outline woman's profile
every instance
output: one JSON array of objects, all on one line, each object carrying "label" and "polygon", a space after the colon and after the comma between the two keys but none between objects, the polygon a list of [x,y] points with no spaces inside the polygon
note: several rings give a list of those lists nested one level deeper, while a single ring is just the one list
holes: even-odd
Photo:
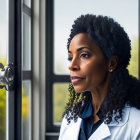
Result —
[{"label": "woman's profile", "polygon": [[98,16],[90,14],[85,14],[87,15],[82,15],[75,20],[71,30],[67,45],[68,53],[68,59],[70,62],[69,69],[70,71],[71,83],[69,86],[69,100],[66,106],[62,122],[60,131],[59,140],[140,140],[140,83],[137,79],[130,75],[127,69],[131,56],[130,52],[131,48],[129,37],[120,24],[115,21],[111,18],[106,16]]}]

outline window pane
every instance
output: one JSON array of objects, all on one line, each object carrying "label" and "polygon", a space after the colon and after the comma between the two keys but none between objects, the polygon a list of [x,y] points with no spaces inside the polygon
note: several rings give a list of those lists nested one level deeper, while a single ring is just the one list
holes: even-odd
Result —
[{"label": "window pane", "polygon": [[[72,1],[61,0],[61,2],[57,0],[54,0],[54,51],[54,72],[57,74],[69,74],[67,67],[68,66],[67,57],[67,51],[66,47],[67,43],[67,39],[69,36],[70,30],[74,20],[82,14],[93,13],[91,14],[101,15],[105,15],[109,16],[113,18],[121,24],[124,28],[128,34],[133,43],[136,40],[138,40],[138,0],[133,1],[131,0],[118,0],[116,1],[108,0],[108,2],[100,0],[88,0],[84,1],[78,0],[70,0]],[[137,57],[135,62],[134,60],[135,65],[138,65],[138,62]],[[134,67],[134,64],[131,63],[135,69],[139,67]],[[135,51],[136,55],[138,55],[138,51]],[[136,48],[135,46],[131,49]],[[138,70],[139,69],[135,70],[138,71]]]},{"label": "window pane", "polygon": [[0,139],[2,140],[6,140],[6,90],[4,89],[0,89]]},{"label": "window pane", "polygon": [[31,140],[30,136],[31,138],[31,81],[29,80],[25,80],[27,81],[23,81],[22,84],[22,140]]},{"label": "window pane", "polygon": [[22,69],[25,70],[31,70],[31,20],[30,16],[26,15],[28,14],[23,13],[23,25],[22,30],[23,34],[21,35],[23,35],[22,48],[22,54],[23,52],[22,59],[23,57],[22,62],[23,60],[22,65]]},{"label": "window pane", "polygon": [[55,83],[53,86],[53,120],[55,121],[53,121],[55,125],[60,124],[60,123],[62,119],[62,115],[64,111],[65,105],[67,101],[68,97],[68,84],[66,83]]},{"label": "window pane", "polygon": [[[5,67],[6,63],[6,51],[8,43],[8,7],[7,9],[8,5],[8,0],[0,0],[0,63],[2,63]],[[1,89],[0,90],[0,140],[6,140],[6,92],[5,88]]]},{"label": "window pane", "polygon": [[24,4],[28,6],[30,9],[31,5],[31,0],[23,0]]},{"label": "window pane", "polygon": [[139,42],[138,35],[136,38],[135,36],[132,40],[132,44],[131,42],[132,46],[131,55],[130,65],[128,67],[129,73],[134,76],[138,78],[140,77],[138,77],[139,71],[139,65],[138,67],[139,63],[139,55],[138,57],[139,53],[138,54],[139,50]]}]

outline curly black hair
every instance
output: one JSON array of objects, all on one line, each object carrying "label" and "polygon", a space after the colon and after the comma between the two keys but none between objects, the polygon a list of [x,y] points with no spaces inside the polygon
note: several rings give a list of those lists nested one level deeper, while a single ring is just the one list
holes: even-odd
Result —
[{"label": "curly black hair", "polygon": [[[118,58],[118,64],[116,69],[112,72],[111,77],[108,88],[106,100],[105,104],[102,107],[102,116],[106,123],[108,124],[112,121],[112,117],[115,113],[115,120],[117,121],[121,119],[122,119],[122,110],[124,107],[126,103],[139,109],[140,109],[140,81],[135,78],[128,73],[127,67],[129,63],[131,57],[130,53],[131,47],[129,38],[127,34],[121,26],[115,21],[113,19],[106,16],[102,16],[100,15],[98,16],[90,14],[85,14],[87,15],[82,15],[74,21],[74,23],[72,27],[69,39],[68,38],[67,48],[69,51],[69,46],[72,39],[76,34],[81,33],[86,33],[92,40],[94,42],[101,48],[106,58],[109,59],[114,56],[116,55]],[[64,117],[64,114],[66,118],[69,124],[72,119],[75,121],[77,120],[78,116],[80,116],[84,109],[91,95],[90,92],[76,93],[72,85],[73,84],[70,84],[69,89],[70,94],[69,99],[69,101],[66,106],[65,111],[63,114]]]}]

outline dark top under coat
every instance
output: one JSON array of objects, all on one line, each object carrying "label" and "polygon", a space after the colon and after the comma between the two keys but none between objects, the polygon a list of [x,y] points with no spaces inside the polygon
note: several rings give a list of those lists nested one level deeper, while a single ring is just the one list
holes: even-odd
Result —
[{"label": "dark top under coat", "polygon": [[87,104],[82,114],[80,115],[82,116],[79,116],[82,120],[80,128],[79,136],[78,140],[87,140],[96,130],[102,123],[103,121],[101,115],[101,110],[100,108],[97,114],[99,116],[100,120],[94,124],[93,123],[93,112],[92,101],[92,97],[89,102]]}]

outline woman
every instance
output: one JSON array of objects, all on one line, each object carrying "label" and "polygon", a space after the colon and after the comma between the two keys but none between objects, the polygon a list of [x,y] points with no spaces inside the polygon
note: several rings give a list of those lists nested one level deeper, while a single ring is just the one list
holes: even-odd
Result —
[{"label": "woman", "polygon": [[126,33],[122,27],[116,22],[111,18],[102,16],[98,16],[87,14],[88,15],[83,15],[76,19],[72,27],[70,37],[69,37],[67,46],[68,48],[68,59],[70,62],[69,70],[72,84],[71,83],[69,87],[70,97],[65,110],[60,132],[59,140],[126,140],[139,140],[140,138],[140,82],[133,77],[129,75],[127,68],[131,57],[130,52],[131,48],[129,39]]}]

